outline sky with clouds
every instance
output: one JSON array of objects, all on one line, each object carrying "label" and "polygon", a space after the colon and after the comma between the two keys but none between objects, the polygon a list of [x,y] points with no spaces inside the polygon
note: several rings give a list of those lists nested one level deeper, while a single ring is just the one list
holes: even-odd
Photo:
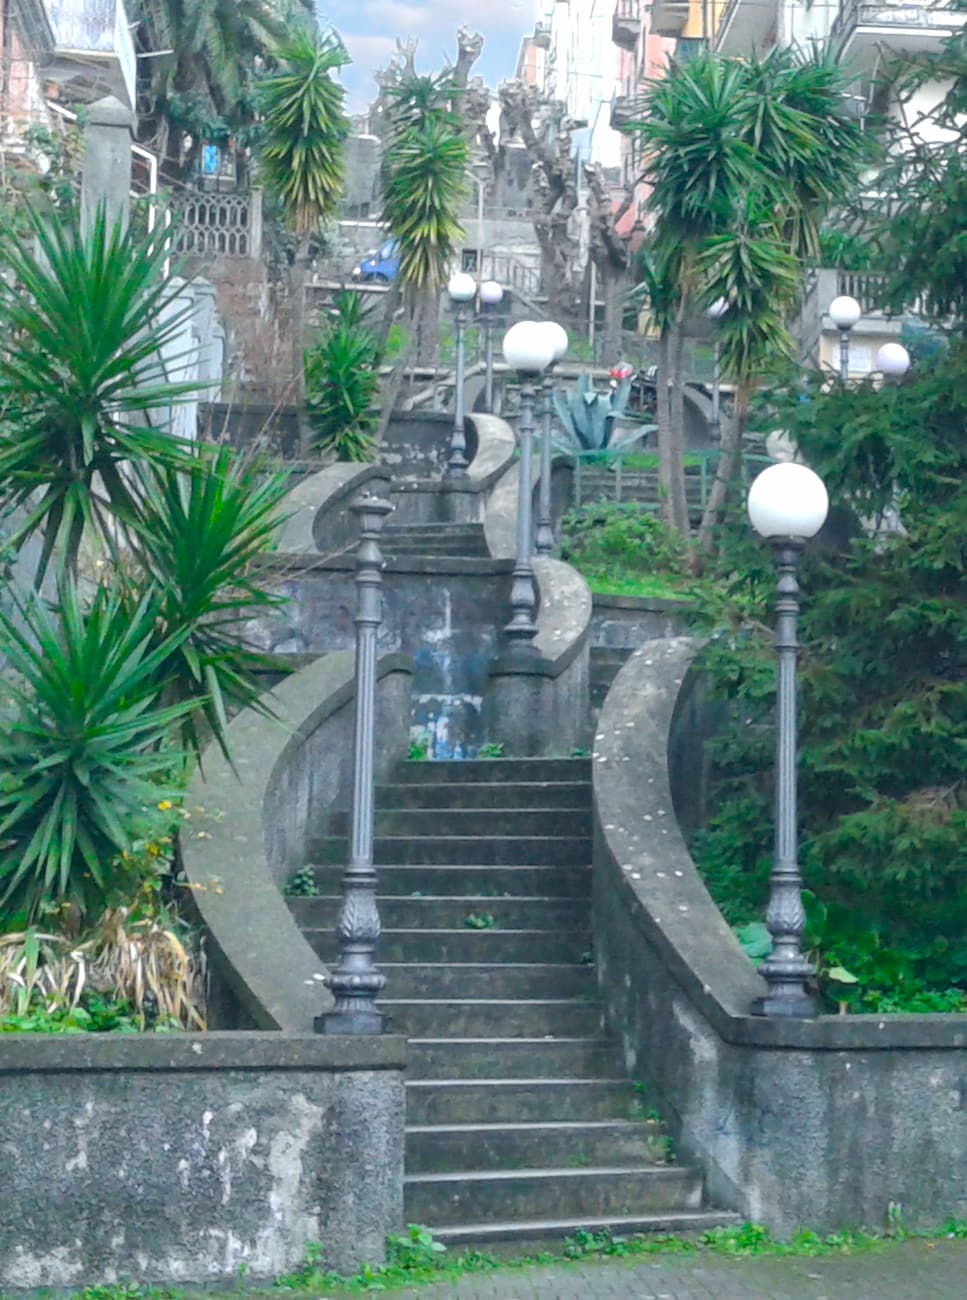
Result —
[{"label": "sky with clouds", "polygon": [[521,38],[532,29],[541,7],[540,0],[425,0],[327,0],[322,0],[318,11],[322,24],[334,26],[344,40],[354,63],[343,74],[350,112],[360,112],[375,95],[374,70],[385,66],[395,49],[395,38],[418,37],[416,65],[420,73],[433,73],[444,66],[444,55],[455,58],[457,30],[463,23],[485,36],[484,50],[474,70],[492,87],[513,76]]}]

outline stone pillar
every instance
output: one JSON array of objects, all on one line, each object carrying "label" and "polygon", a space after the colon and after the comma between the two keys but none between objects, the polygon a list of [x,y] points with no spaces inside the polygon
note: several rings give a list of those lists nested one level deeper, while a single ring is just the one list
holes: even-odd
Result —
[{"label": "stone pillar", "polygon": [[90,229],[99,207],[104,206],[109,224],[120,220],[126,228],[130,209],[131,171],[131,145],[133,136],[134,116],[118,99],[110,96],[94,102],[88,109],[83,132],[84,147],[81,198],[81,215],[82,229],[85,233]]}]

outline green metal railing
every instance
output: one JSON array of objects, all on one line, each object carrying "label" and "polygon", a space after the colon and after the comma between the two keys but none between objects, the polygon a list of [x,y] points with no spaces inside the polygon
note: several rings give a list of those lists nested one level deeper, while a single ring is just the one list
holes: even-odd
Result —
[{"label": "green metal railing", "polygon": [[[572,454],[574,465],[574,505],[579,506],[590,501],[635,502],[657,510],[661,503],[657,453],[647,453],[635,448],[613,451],[589,451]],[[688,451],[685,456],[686,493],[691,507],[704,511],[722,454],[720,448]],[[760,469],[771,463],[769,456],[748,453],[741,457],[741,476],[743,482],[749,482]]]}]

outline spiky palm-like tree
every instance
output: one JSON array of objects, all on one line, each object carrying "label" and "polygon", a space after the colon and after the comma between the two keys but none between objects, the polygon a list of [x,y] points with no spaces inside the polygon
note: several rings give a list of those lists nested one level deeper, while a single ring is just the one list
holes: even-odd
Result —
[{"label": "spiky palm-like tree", "polygon": [[[845,200],[857,182],[865,151],[861,132],[844,105],[845,75],[828,53],[776,50],[763,57],[732,61],[708,52],[647,85],[641,121],[634,125],[645,154],[644,176],[651,188],[648,204],[655,220],[650,242],[652,265],[659,270],[663,321],[663,362],[659,388],[669,385],[672,397],[658,436],[672,452],[659,458],[670,522],[684,532],[689,528],[681,479],[682,406],[681,337],[687,313],[724,297],[731,306],[719,325],[724,373],[745,391],[770,358],[790,348],[784,320],[794,299],[803,262],[818,252],[820,223],[828,211]],[[700,533],[702,545],[709,544],[737,458],[739,423],[733,421]]]}]

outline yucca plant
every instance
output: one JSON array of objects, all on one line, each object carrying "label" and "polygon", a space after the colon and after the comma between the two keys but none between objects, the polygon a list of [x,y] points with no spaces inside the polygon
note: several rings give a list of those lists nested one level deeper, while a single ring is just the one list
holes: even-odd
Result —
[{"label": "yucca plant", "polygon": [[190,708],[180,718],[182,741],[199,754],[205,739],[199,714],[226,754],[227,706],[267,708],[258,701],[262,689],[255,672],[266,663],[265,656],[244,645],[244,622],[281,604],[285,597],[260,583],[254,564],[272,545],[288,483],[285,473],[257,474],[252,463],[226,448],[199,446],[189,473],[163,465],[139,471],[141,502],[132,533],[132,547],[157,599],[156,644],[165,651],[156,661],[156,676],[167,698]]},{"label": "yucca plant", "polygon": [[465,137],[454,131],[448,112],[438,119],[432,115],[419,126],[405,131],[393,139],[387,154],[383,199],[383,219],[399,242],[400,276],[405,286],[421,291],[436,291],[445,277],[462,233],[458,213],[466,193],[467,143]]},{"label": "yucca plant", "polygon": [[376,334],[369,324],[369,314],[359,294],[345,291],[337,296],[330,319],[324,326],[315,344],[305,355],[306,405],[313,434],[320,449],[333,449],[338,459],[345,461],[368,461],[374,456],[375,444],[371,435],[378,419],[380,347]]},{"label": "yucca plant", "polygon": [[0,422],[0,512],[19,507],[24,513],[9,542],[14,546],[35,533],[42,534],[38,587],[55,553],[59,569],[76,572],[82,536],[88,529],[111,551],[116,550],[116,521],[128,522],[136,511],[136,502],[122,464],[148,460],[173,467],[184,463],[184,448],[165,425],[171,405],[197,390],[197,384],[169,382],[167,366],[185,359],[161,355],[181,331],[185,315],[172,304],[179,289],[166,262],[168,251],[162,224],[151,234],[108,224],[103,208],[83,233],[78,212],[31,209],[27,215],[33,240],[21,240],[14,231],[0,231],[0,335],[0,406],[6,418]]},{"label": "yucca plant", "polygon": [[127,882],[116,860],[131,844],[177,758],[165,744],[170,728],[185,714],[186,704],[158,707],[164,669],[188,629],[158,639],[159,604],[152,592],[133,605],[119,594],[99,590],[86,610],[71,578],[61,582],[55,610],[35,594],[9,614],[0,610],[0,632],[10,670],[3,685],[8,704],[0,719],[0,914],[35,916],[42,904],[67,902],[84,915],[102,909]]}]

